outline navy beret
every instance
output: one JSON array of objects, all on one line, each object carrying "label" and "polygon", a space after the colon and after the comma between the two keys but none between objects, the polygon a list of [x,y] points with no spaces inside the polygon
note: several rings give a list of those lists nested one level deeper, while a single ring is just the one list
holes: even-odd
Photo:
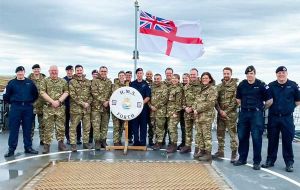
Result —
[{"label": "navy beret", "polygon": [[73,69],[73,66],[72,65],[68,65],[65,69],[65,70],[69,70]]},{"label": "navy beret", "polygon": [[22,66],[18,66],[15,71],[15,73],[16,73],[20,71],[25,71],[25,68]]},{"label": "navy beret", "polygon": [[276,73],[280,72],[281,71],[287,71],[287,68],[284,66],[280,66],[276,69]]},{"label": "navy beret", "polygon": [[245,71],[245,75],[246,74],[249,72],[255,71],[253,72],[256,73],[256,68],[255,70],[254,66],[251,65],[247,67]]},{"label": "navy beret", "polygon": [[144,70],[142,68],[138,68],[137,70],[136,68],[136,75],[137,73],[137,72],[142,71]]}]

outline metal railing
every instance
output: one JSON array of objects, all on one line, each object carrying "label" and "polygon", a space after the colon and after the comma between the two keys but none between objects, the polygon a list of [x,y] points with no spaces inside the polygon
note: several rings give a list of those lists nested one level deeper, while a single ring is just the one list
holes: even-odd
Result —
[{"label": "metal railing", "polygon": [[8,121],[9,105],[5,103],[4,104],[3,98],[2,94],[1,96],[0,94],[0,132],[4,131],[8,129]]}]

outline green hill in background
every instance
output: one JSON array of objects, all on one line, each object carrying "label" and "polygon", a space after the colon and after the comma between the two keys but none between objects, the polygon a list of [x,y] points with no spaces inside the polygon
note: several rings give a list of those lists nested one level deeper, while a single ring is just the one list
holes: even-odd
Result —
[{"label": "green hill in background", "polygon": [[0,76],[0,93],[1,91],[2,93],[5,88],[9,80],[13,79],[15,77],[11,76]]}]

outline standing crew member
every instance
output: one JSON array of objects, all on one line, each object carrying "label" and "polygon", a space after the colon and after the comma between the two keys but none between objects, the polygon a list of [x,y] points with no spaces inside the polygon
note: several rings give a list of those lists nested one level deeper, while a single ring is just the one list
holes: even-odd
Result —
[{"label": "standing crew member", "polygon": [[[118,118],[112,114],[113,128],[113,140],[114,146],[122,146],[121,137],[122,139],[122,134],[124,126],[124,121]],[[115,80],[112,88],[112,92],[113,92],[119,88],[124,87],[126,86],[125,77],[125,73],[124,71],[120,71],[118,74],[118,80]]]},{"label": "standing crew member", "polygon": [[[33,119],[32,132],[31,136],[33,137],[34,136],[35,122],[35,115],[37,115],[39,127],[38,125],[39,130],[40,144],[41,145],[43,145],[43,132],[44,128],[43,117],[43,111],[44,99],[39,95],[38,99],[35,102],[33,106],[34,106],[34,110],[33,112],[34,114]],[[46,76],[44,74],[40,73],[40,65],[38,64],[36,64],[32,66],[32,71],[33,71],[29,76],[28,78],[32,80],[35,84],[39,91],[41,82]]]},{"label": "standing crew member", "polygon": [[95,149],[99,151],[101,147],[105,149],[107,145],[106,140],[110,115],[109,103],[109,99],[112,93],[112,84],[111,80],[107,78],[108,70],[106,66],[101,66],[99,70],[100,74],[98,78],[92,80],[92,86],[91,90],[93,98],[92,109],[91,118],[93,127],[95,143]]},{"label": "standing crew member", "polygon": [[77,151],[76,142],[76,128],[81,121],[83,126],[83,149],[87,149],[91,148],[89,144],[89,135],[91,123],[91,117],[90,119],[92,98],[91,93],[91,81],[85,78],[85,76],[83,73],[83,67],[80,65],[75,65],[75,73],[72,78],[69,84],[70,104],[71,123],[70,134],[70,141],[72,153]]},{"label": "standing crew member", "polygon": [[44,147],[43,154],[46,154],[50,152],[50,145],[52,140],[52,136],[53,130],[55,127],[56,137],[58,144],[58,151],[66,151],[67,149],[64,143],[65,128],[64,123],[65,125],[65,108],[64,104],[63,104],[69,93],[68,86],[67,82],[63,79],[58,77],[58,69],[56,65],[52,65],[49,69],[49,74],[50,76],[43,80],[41,84],[40,95],[46,100],[46,104],[45,104],[43,109],[44,115],[43,119],[45,123],[44,140]]},{"label": "standing crew member", "polygon": [[[68,96],[65,101],[64,103],[65,105],[65,114],[66,118],[65,123],[65,136],[67,140],[67,144],[70,144],[69,127],[70,129],[70,96]],[[64,78],[67,82],[69,86],[69,83],[72,79],[74,71],[73,67],[72,65],[68,65],[65,69],[67,74]],[[78,145],[82,144],[81,139],[81,123],[79,123],[76,129],[77,139],[77,145]]]},{"label": "standing crew member", "polygon": [[194,140],[198,142],[199,148],[198,159],[201,161],[206,161],[211,162],[212,158],[211,154],[212,146],[212,137],[211,132],[212,128],[212,124],[215,117],[215,111],[214,107],[216,102],[217,96],[217,91],[214,85],[215,81],[209,72],[204,72],[201,76],[201,81],[202,85],[201,90],[197,92],[195,99],[195,103],[191,106],[194,112],[195,118],[195,127],[197,130],[198,135],[195,137],[199,138]]},{"label": "standing crew member", "polygon": [[246,68],[245,73],[247,79],[242,81],[237,88],[237,92],[236,96],[237,102],[241,107],[241,111],[239,114],[239,118],[237,127],[238,133],[239,144],[238,149],[239,155],[239,159],[233,163],[234,166],[238,166],[246,164],[249,150],[249,138],[251,132],[253,147],[253,170],[260,170],[261,155],[262,141],[262,136],[264,129],[263,112],[264,108],[268,108],[272,103],[272,98],[268,89],[269,87],[263,82],[255,77],[256,73],[255,68],[251,65]]},{"label": "standing crew member", "polygon": [[177,126],[180,120],[180,112],[182,108],[183,91],[181,86],[179,82],[180,81],[180,77],[178,74],[174,74],[172,78],[172,84],[169,88],[169,96],[167,106],[167,115],[169,119],[168,125],[168,129],[171,139],[169,140],[173,143],[171,143],[166,150],[167,153],[172,153],[177,151],[177,147],[178,135]]},{"label": "standing crew member", "polygon": [[276,75],[277,79],[269,84],[271,96],[273,97],[273,103],[269,110],[268,123],[267,132],[268,130],[268,154],[267,158],[266,163],[261,166],[264,168],[268,168],[273,166],[277,158],[278,147],[279,143],[279,135],[281,132],[282,138],[282,152],[287,172],[293,172],[294,157],[292,143],[295,133],[295,126],[293,120],[293,113],[296,106],[300,105],[300,89],[296,82],[292,81],[287,78],[288,74],[286,66],[281,66],[276,69]]},{"label": "standing crew member", "polygon": [[162,81],[162,76],[159,74],[155,74],[154,77],[154,82],[151,91],[151,99],[149,103],[150,110],[150,117],[152,122],[154,122],[152,126],[155,126],[155,132],[156,142],[154,146],[153,147],[154,150],[158,150],[162,147],[162,143],[165,130],[165,128],[164,127],[167,119],[166,115],[167,115],[167,106],[169,96],[169,92],[165,85]]},{"label": "standing crew member", "polygon": [[134,81],[130,83],[130,87],[132,87],[136,89],[142,95],[143,99],[144,106],[142,111],[138,117],[132,120],[131,121],[131,126],[133,131],[134,139],[134,146],[146,146],[147,126],[148,121],[149,117],[149,111],[148,102],[150,99],[151,95],[151,91],[149,86],[145,80],[143,80],[143,69],[139,67],[136,71],[136,73],[137,79]]},{"label": "standing crew member", "polygon": [[[154,145],[153,141],[154,135],[154,130],[155,126],[153,126],[154,122],[152,121],[151,120],[150,113],[149,111],[148,126],[148,142],[149,146],[153,146]],[[148,84],[151,90],[152,90],[153,80],[153,74],[151,70],[148,70],[146,73],[146,81]]]},{"label": "standing crew member", "polygon": [[235,98],[236,96],[236,92],[238,79],[234,78],[231,78],[232,74],[232,69],[226,66],[223,70],[223,76],[222,83],[217,86],[218,93],[218,97],[216,105],[216,108],[218,112],[217,121],[217,131],[218,147],[218,151],[212,156],[215,158],[223,158],[224,156],[225,136],[226,128],[230,136],[231,152],[232,150],[231,157],[231,163],[235,162],[237,155],[237,129],[236,125],[237,117],[237,111],[238,105]]},{"label": "standing crew member", "polygon": [[31,133],[33,117],[33,105],[34,101],[38,98],[38,90],[35,84],[31,80],[24,77],[25,73],[25,68],[22,66],[20,66],[15,69],[16,78],[11,80],[6,87],[6,91],[3,97],[4,101],[9,103],[11,106],[9,116],[9,135],[8,144],[9,148],[7,153],[3,157],[8,157],[13,156],[18,143],[19,129],[22,121],[23,138],[25,153],[34,154],[38,154],[38,152],[32,148],[32,142]]},{"label": "standing crew member", "polygon": [[[183,106],[184,110],[185,130],[186,137],[185,138],[186,140],[185,145],[182,149],[181,147],[180,153],[186,153],[191,152],[191,148],[193,139],[193,127],[195,124],[195,118],[194,111],[192,107],[195,102],[195,98],[197,93],[200,92],[201,88],[201,81],[198,80],[198,70],[195,68],[190,69],[189,80],[190,81],[188,85],[184,86],[183,90],[184,90]],[[195,140],[195,143],[194,158],[199,158],[199,157],[204,155],[204,149],[200,151],[198,145]],[[195,126],[195,139],[199,139],[199,133],[196,131],[198,130]]]}]

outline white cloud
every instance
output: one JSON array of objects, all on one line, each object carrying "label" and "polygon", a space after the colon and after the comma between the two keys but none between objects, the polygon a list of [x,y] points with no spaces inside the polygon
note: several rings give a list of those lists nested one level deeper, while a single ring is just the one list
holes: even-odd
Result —
[{"label": "white cloud", "polygon": [[[29,70],[33,64],[37,63],[41,64],[43,71],[47,73],[47,68],[53,64],[58,64],[64,76],[64,67],[69,64],[83,64],[88,75],[91,70],[103,65],[109,66],[110,77],[114,78],[119,70],[133,70],[132,52],[134,47],[134,0],[121,1],[117,0],[109,0],[101,1],[95,0],[85,1],[81,0],[65,1],[38,1],[34,0],[22,1],[16,1],[4,0],[1,8],[0,49],[0,63],[1,67],[0,74],[13,73],[15,67],[22,64]],[[218,81],[221,77],[222,67],[231,66],[234,70],[234,74],[240,78],[244,78],[244,69],[249,65],[254,65],[257,69],[259,78],[269,82],[275,78],[274,71],[278,65],[287,65],[290,78],[300,82],[300,76],[296,73],[299,69],[298,62],[300,58],[300,5],[293,0],[263,1],[258,0],[246,2],[234,0],[211,1],[207,0],[203,1],[192,0],[180,1],[155,0],[151,1],[139,0],[141,9],[165,18],[177,20],[200,20],[203,31],[203,38],[205,45],[205,55],[194,62],[186,62],[167,56],[144,52],[140,52],[140,60],[138,60],[138,67],[142,67],[146,70],[151,70],[155,73],[164,73],[165,67],[173,67],[176,73],[182,74],[192,67],[198,68],[200,72],[211,71]]]}]

